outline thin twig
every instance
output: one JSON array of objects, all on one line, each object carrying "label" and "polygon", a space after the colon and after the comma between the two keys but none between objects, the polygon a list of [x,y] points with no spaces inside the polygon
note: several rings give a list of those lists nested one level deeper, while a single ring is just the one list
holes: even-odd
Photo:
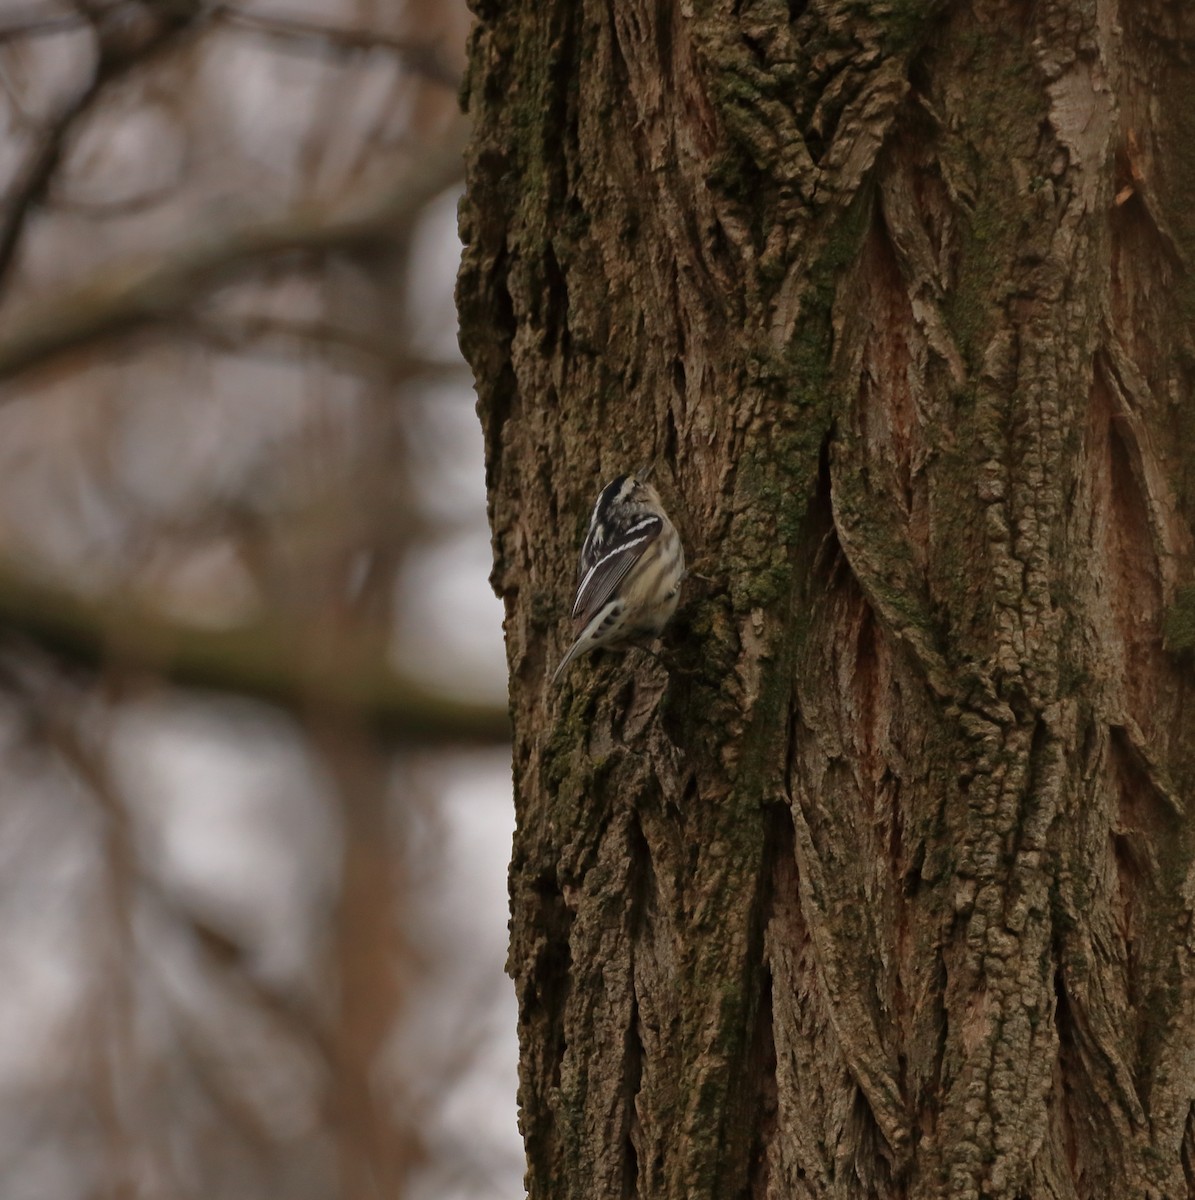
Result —
[{"label": "thin twig", "polygon": [[80,116],[90,109],[102,87],[102,80],[98,71],[85,88],[63,107],[43,132],[37,145],[26,160],[5,201],[3,219],[0,223],[0,292],[8,284],[16,249],[31,210],[43,200],[51,180],[59,165],[69,133]]},{"label": "thin twig", "polygon": [[31,212],[45,200],[71,136],[79,121],[90,111],[112,83],[122,78],[132,69],[147,62],[192,27],[190,22],[172,8],[164,18],[148,28],[139,28],[135,39],[128,42],[112,39],[106,43],[103,29],[94,25],[99,43],[99,57],[91,79],[51,120],[20,170],[14,183],[4,198],[3,217],[0,221],[0,296],[12,281],[12,268],[18,246]]}]

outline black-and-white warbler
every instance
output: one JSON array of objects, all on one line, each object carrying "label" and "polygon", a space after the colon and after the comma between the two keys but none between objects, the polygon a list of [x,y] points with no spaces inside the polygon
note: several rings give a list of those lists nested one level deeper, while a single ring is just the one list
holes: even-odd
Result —
[{"label": "black-and-white warbler", "polygon": [[640,474],[623,474],[604,487],[595,505],[581,552],[576,596],[572,613],[577,636],[552,677],[554,683],[570,663],[580,656],[598,648],[615,648],[656,638],[675,612],[685,571],[684,552],[678,533],[665,512],[655,488]]}]

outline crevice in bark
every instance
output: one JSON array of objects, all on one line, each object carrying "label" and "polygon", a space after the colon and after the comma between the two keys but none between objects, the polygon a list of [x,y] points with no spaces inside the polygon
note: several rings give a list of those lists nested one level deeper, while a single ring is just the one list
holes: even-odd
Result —
[{"label": "crevice in bark", "polygon": [[[881,680],[878,645],[874,614],[870,606],[865,603],[858,610],[854,652],[854,669],[852,675],[854,705],[860,736],[859,746],[863,760],[861,764],[864,774],[875,775],[876,731],[876,716],[880,698],[878,693]],[[874,800],[874,790],[869,790],[868,800]]]},{"label": "crevice in bark", "polygon": [[639,1147],[640,1127],[636,1103],[641,1083],[645,1051],[639,1028],[639,1009],[637,1001],[632,1001],[624,1052],[625,1085],[627,1093],[625,1146],[624,1151],[625,1169],[622,1193],[624,1200],[633,1200],[639,1193]]},{"label": "crevice in bark", "polygon": [[627,814],[627,923],[628,933],[634,945],[640,943],[647,934],[657,887],[657,883],[651,848],[644,831],[640,812],[631,808]]},{"label": "crevice in bark", "polygon": [[532,968],[522,980],[520,991],[521,1042],[536,1047],[536,1070],[527,1062],[521,1074],[520,1107],[531,1107],[546,1118],[524,1126],[527,1153],[530,1160],[545,1164],[556,1161],[558,1128],[552,1096],[561,1086],[561,1068],[567,1048],[565,1018],[572,986],[571,934],[574,917],[555,879],[542,876],[532,881],[530,900],[535,909],[535,927],[540,934]]},{"label": "crevice in bark", "polygon": [[670,0],[656,0],[656,7],[654,27],[656,31],[657,57],[662,89],[666,91],[674,85],[673,55],[673,23],[678,14],[678,6]]},{"label": "crevice in bark", "polygon": [[[772,1196],[789,1195],[805,1200],[830,1194],[834,1174],[832,1145],[840,1136],[821,1119],[814,1099],[846,1075],[840,1055],[827,1053],[827,1061],[812,1062],[806,1051],[809,1039],[837,1044],[817,986],[809,932],[802,915],[801,891],[792,814],[785,810],[774,831],[774,854],[771,914],[764,936],[770,982],[772,1042],[776,1114],[774,1136],[769,1140],[767,1173]],[[796,729],[796,712],[790,714],[792,729]],[[790,779],[787,786],[791,796],[794,782]]]},{"label": "crevice in bark", "polygon": [[[856,1172],[855,1157],[882,1160],[865,1181],[867,1188],[889,1187],[907,1164],[912,1139],[895,1038],[885,1018],[894,1008],[901,985],[898,981],[899,919],[893,907],[902,864],[887,857],[899,819],[900,789],[888,759],[890,726],[902,720],[893,689],[894,659],[889,631],[862,588],[841,545],[842,526],[831,503],[834,461],[823,453],[819,483],[806,520],[810,535],[820,534],[818,551],[805,558],[817,566],[806,587],[811,600],[809,646],[796,668],[799,696],[811,695],[807,711],[794,712],[786,784],[791,798],[795,857],[801,888],[801,915],[807,925],[818,969],[819,985],[847,1071],[858,1090],[839,1133],[835,1173]],[[832,647],[827,658],[819,662],[822,647]]]},{"label": "crevice in bark", "polygon": [[639,168],[652,161],[649,133],[641,105],[642,92],[633,72],[641,49],[658,64],[659,46],[648,49],[643,46],[643,39],[652,35],[651,28],[645,29],[637,17],[634,5],[628,5],[620,0],[606,0],[611,72],[615,102],[623,108],[627,143],[632,158]]},{"label": "crevice in bark", "polygon": [[545,350],[559,354],[562,361],[566,361],[569,353],[569,293],[565,275],[558,260],[553,242],[549,238],[545,243],[543,267],[545,283],[543,290]]},{"label": "crevice in bark", "polygon": [[577,89],[579,44],[576,35],[576,25],[579,8],[575,4],[551,5],[548,14],[550,28],[545,38],[546,79],[542,100],[545,110],[542,114],[540,154],[552,184],[552,194],[547,198],[550,211],[566,208],[569,191],[568,168],[580,159],[578,135]]},{"label": "crevice in bark", "polygon": [[862,1185],[864,1195],[882,1195],[900,1200],[901,1194],[893,1177],[895,1167],[894,1154],[877,1121],[875,1112],[863,1087],[859,1086],[854,1089],[854,1094],[845,1128],[845,1137],[839,1152],[845,1161],[841,1165]]},{"label": "crevice in bark", "polygon": [[[660,449],[660,457],[665,461],[675,461],[679,440],[674,407],[669,405],[665,418],[665,427],[662,445]],[[676,393],[683,403],[685,385],[684,365],[679,356],[674,362],[673,382]],[[692,544],[691,537],[688,544]]]},{"label": "crevice in bark", "polygon": [[771,1184],[771,1164],[776,1149],[772,1144],[778,1133],[778,1093],[773,1001],[774,976],[767,950],[768,934],[775,916],[777,888],[793,878],[793,830],[791,814],[787,804],[775,802],[766,807],[763,853],[760,869],[761,888],[754,914],[749,962],[760,964],[749,984],[756,992],[747,1071],[748,1087],[744,1095],[746,1125],[754,1132],[747,1158],[747,1179],[744,1200],[766,1200]]},{"label": "crevice in bark", "polygon": [[787,5],[788,17],[790,24],[797,22],[807,11],[809,6],[809,0],[786,0]]},{"label": "crevice in bark", "polygon": [[721,1048],[730,1051],[738,1066],[725,1078],[725,1113],[715,1126],[720,1149],[716,1160],[716,1194],[740,1200],[752,1200],[759,1179],[766,1187],[770,1145],[776,1118],[776,1054],[773,1029],[773,975],[765,952],[774,908],[777,857],[791,850],[791,821],[787,805],[777,801],[764,805],[754,894],[747,898],[745,945],[740,959],[742,976],[734,982],[742,997],[743,1024],[727,1032],[734,1045]]},{"label": "crevice in bark", "polygon": [[1074,946],[1064,947],[1059,956],[1062,965],[1056,976],[1057,1001],[1055,1027],[1058,1032],[1062,1067],[1077,1114],[1102,1111],[1107,1126],[1098,1133],[1075,1122],[1074,1133],[1078,1145],[1077,1158],[1086,1164],[1094,1180],[1121,1180],[1137,1163],[1137,1142],[1146,1125],[1146,1115],[1132,1075],[1121,1052],[1133,1049],[1121,1027],[1123,1015],[1113,1007],[1112,997],[1102,988],[1092,987],[1094,965],[1080,958]]},{"label": "crevice in bark", "polygon": [[1185,807],[1159,765],[1154,762],[1141,743],[1140,729],[1135,733],[1123,725],[1113,725],[1109,727],[1111,757],[1117,785],[1117,822],[1120,829],[1127,835],[1144,835],[1154,848],[1178,834]]},{"label": "crevice in bark", "polygon": [[532,1001],[542,1013],[549,1026],[546,1047],[551,1047],[544,1057],[554,1065],[551,1080],[552,1086],[559,1086],[559,1071],[566,1047],[563,1019],[572,982],[572,960],[570,938],[574,915],[566,903],[560,888],[555,880],[540,878],[534,885],[539,917],[544,936],[536,961],[533,978],[534,990]]},{"label": "crevice in bark", "polygon": [[759,1011],[756,1020],[756,1045],[752,1054],[754,1069],[758,1072],[759,1086],[756,1114],[753,1123],[755,1137],[748,1162],[749,1177],[747,1196],[752,1200],[766,1200],[770,1190],[772,1143],[777,1134],[777,1103],[776,1056],[773,1025],[773,978],[770,966],[765,965],[760,991]]},{"label": "crevice in bark", "polygon": [[1186,1182],[1189,1196],[1195,1196],[1195,1104],[1189,1108],[1182,1139],[1180,1153],[1183,1174]]},{"label": "crevice in bark", "polygon": [[[947,678],[943,632],[929,596],[924,562],[929,551],[929,497],[925,473],[928,456],[923,408],[927,402],[923,386],[916,382],[916,364],[925,359],[928,347],[913,310],[912,259],[930,254],[911,247],[926,236],[907,208],[909,185],[886,190],[886,214],[879,205],[873,211],[856,266],[840,286],[835,308],[836,339],[835,356],[850,385],[851,402],[839,419],[830,460],[830,494],[837,537],[851,571],[880,624],[913,653],[932,688],[943,689]],[[901,221],[901,247],[896,244],[888,222]],[[958,356],[938,338],[941,354]],[[924,315],[931,308],[922,296],[918,308]]]},{"label": "crevice in bark", "polygon": [[[1007,862],[1009,866],[1009,885],[1006,891],[1006,903],[1016,904],[1022,900],[1016,878],[1017,861],[1026,848],[1039,853],[1044,847],[1037,839],[1043,834],[1038,817],[1045,799],[1050,793],[1049,777],[1053,766],[1052,757],[1056,752],[1047,721],[1039,716],[1035,718],[1025,712],[1020,719],[1031,725],[1026,758],[1026,782],[1020,801],[1019,812],[1009,829],[1007,852]],[[1016,921],[1006,907],[1004,917],[1010,928],[1018,930],[1023,926],[1023,917]],[[1026,838],[1033,839],[1033,845],[1026,847]]]},{"label": "crevice in bark", "polygon": [[1115,615],[1120,626],[1126,646],[1133,646],[1148,636],[1152,639],[1155,629],[1144,630],[1147,623],[1156,627],[1161,605],[1160,581],[1154,535],[1149,516],[1149,506],[1132,463],[1132,453],[1119,422],[1112,416],[1108,429],[1108,451],[1110,463],[1111,505],[1109,568],[1116,572],[1117,597],[1119,601]]},{"label": "crevice in bark", "polygon": [[640,1127],[637,1106],[642,1085],[646,1052],[640,1024],[639,971],[637,956],[645,945],[651,945],[655,938],[651,913],[657,888],[651,849],[638,812],[632,809],[627,815],[627,882],[629,889],[626,920],[628,943],[633,947],[629,981],[630,1003],[622,1065],[624,1101],[624,1173],[622,1194],[625,1200],[630,1200],[639,1195],[640,1167]]},{"label": "crevice in bark", "polygon": [[1075,1106],[1078,1100],[1074,1094],[1076,1077],[1083,1067],[1076,1048],[1065,984],[1061,968],[1054,972],[1054,1022],[1058,1044],[1057,1065],[1054,1074],[1060,1093],[1055,1118],[1061,1130],[1068,1168],[1073,1178],[1075,1166],[1080,1160],[1081,1149],[1075,1122]]}]

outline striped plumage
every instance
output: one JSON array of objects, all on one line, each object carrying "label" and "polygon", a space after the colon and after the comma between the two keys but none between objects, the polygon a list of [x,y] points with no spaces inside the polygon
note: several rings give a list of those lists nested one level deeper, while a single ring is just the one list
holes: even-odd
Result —
[{"label": "striped plumage", "polygon": [[619,648],[633,642],[649,641],[658,636],[676,610],[685,569],[683,548],[677,531],[664,511],[657,490],[639,475],[621,475],[604,488],[595,505],[580,556],[577,591],[572,613],[576,638],[553,675],[553,683],[574,659],[597,648]]}]

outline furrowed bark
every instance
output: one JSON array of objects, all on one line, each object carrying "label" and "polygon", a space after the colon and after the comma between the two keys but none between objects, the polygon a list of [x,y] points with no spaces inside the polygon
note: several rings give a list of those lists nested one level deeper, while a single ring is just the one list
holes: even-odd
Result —
[{"label": "furrowed bark", "polygon": [[[497,590],[506,603],[517,807],[510,967],[520,999],[522,1117],[531,1197],[1184,1197],[1195,1184],[1191,785],[1194,765],[1192,507],[1195,117],[1195,18],[1168,3],[650,3],[479,3],[467,97],[473,120],[459,305],[486,437]],[[574,555],[599,484],[651,459],[696,568],[663,665],[638,653],[581,664],[557,692],[546,681],[565,644]]]}]

